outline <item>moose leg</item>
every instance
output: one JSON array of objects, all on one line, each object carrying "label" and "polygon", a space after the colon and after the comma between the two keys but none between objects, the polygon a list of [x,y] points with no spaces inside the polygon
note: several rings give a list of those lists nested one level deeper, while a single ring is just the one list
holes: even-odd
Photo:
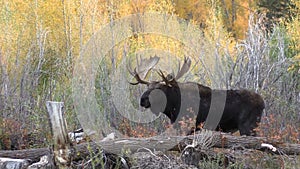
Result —
[{"label": "moose leg", "polygon": [[256,132],[254,130],[258,125],[258,124],[260,121],[261,114],[258,110],[254,109],[256,110],[251,111],[248,116],[245,120],[240,120],[239,125],[238,123],[238,128],[240,132],[240,135],[255,136],[256,136]]}]

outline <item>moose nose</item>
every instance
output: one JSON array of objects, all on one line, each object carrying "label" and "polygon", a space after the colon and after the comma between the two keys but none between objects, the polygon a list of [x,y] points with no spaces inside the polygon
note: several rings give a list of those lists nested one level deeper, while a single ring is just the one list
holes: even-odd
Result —
[{"label": "moose nose", "polygon": [[149,108],[150,106],[150,102],[148,97],[142,97],[140,101],[140,105],[145,108]]}]

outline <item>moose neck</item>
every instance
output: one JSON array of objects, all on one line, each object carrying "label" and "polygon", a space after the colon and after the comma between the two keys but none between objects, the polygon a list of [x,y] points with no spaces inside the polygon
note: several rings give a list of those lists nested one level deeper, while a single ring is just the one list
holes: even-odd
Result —
[{"label": "moose neck", "polygon": [[178,116],[180,110],[181,100],[181,96],[179,87],[177,85],[175,86],[169,87],[167,91],[165,93],[167,97],[167,104],[165,109],[163,113],[171,120],[171,123],[174,123],[176,120]]},{"label": "moose neck", "polygon": [[[177,83],[177,84],[170,87],[166,90],[165,94],[167,97],[167,104],[165,109],[163,113],[171,120],[171,123],[173,123],[177,120],[178,116],[184,116],[189,114],[191,112],[182,112],[182,114],[179,114],[181,110],[184,111],[188,109],[197,110],[202,102],[207,103],[211,102],[210,101],[211,93],[211,89],[210,88],[203,85],[198,84],[190,82],[186,82],[188,83]],[[180,101],[184,101],[183,103]],[[183,97],[185,98],[180,98]]]}]

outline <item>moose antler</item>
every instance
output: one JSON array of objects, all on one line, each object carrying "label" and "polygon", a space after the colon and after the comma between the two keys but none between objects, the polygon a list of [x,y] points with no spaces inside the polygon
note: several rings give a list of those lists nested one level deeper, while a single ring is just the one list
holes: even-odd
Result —
[{"label": "moose antler", "polygon": [[191,60],[187,57],[185,57],[184,62],[181,68],[180,67],[180,62],[179,65],[179,69],[176,76],[175,79],[173,74],[168,74],[166,77],[160,69],[158,72],[159,75],[166,84],[167,85],[172,85],[172,83],[177,82],[175,81],[182,77],[185,73],[187,73],[189,69],[191,64]]},{"label": "moose antler", "polygon": [[175,80],[177,80],[182,77],[185,73],[187,73],[191,65],[191,60],[187,57],[185,57],[184,60],[184,62],[181,68],[180,67],[180,62],[179,64],[179,68],[181,69],[179,69],[175,78]]},{"label": "moose antler", "polygon": [[162,70],[160,70],[156,72],[158,73],[158,74],[163,80],[166,84],[170,82],[172,80],[167,74],[167,78],[163,73]]},{"label": "moose antler", "polygon": [[147,86],[150,82],[143,80],[147,75],[150,70],[157,64],[160,58],[156,56],[152,57],[148,58],[150,59],[142,59],[140,56],[140,60],[139,64],[137,59],[137,67],[133,69],[135,70],[133,71],[132,72],[130,68],[127,64],[127,68],[129,72],[129,73],[138,81],[134,83],[130,82],[130,84],[134,85],[141,84],[147,84]]}]

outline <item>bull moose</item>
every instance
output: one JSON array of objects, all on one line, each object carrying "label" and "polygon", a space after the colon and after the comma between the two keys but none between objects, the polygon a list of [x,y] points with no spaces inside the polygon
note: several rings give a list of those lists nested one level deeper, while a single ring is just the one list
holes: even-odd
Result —
[{"label": "bull moose", "polygon": [[[247,90],[218,90],[193,82],[188,82],[182,83],[177,80],[190,70],[191,60],[186,57],[182,66],[175,77],[170,74],[166,76],[164,74],[161,70],[157,71],[162,80],[149,82],[143,79],[150,70],[158,63],[159,57],[155,56],[147,60],[145,58],[142,64],[144,68],[136,67],[133,72],[130,68],[128,70],[132,76],[136,79],[136,83],[130,82],[131,85],[143,84],[148,86],[148,88],[142,95],[140,99],[140,106],[146,108],[150,108],[153,113],[157,115],[161,113],[165,114],[173,124],[179,117],[185,116],[186,112],[185,111],[188,107],[196,105],[196,120],[195,124],[196,130],[199,130],[200,124],[205,123],[210,109],[214,107],[211,106],[212,95],[215,94],[217,98],[219,94],[224,93],[226,94],[223,112],[216,129],[225,132],[234,132],[239,130],[240,135],[255,136],[256,134],[254,130],[260,121],[263,110],[265,107],[262,97],[257,93]],[[182,93],[185,93],[183,98]]]}]

